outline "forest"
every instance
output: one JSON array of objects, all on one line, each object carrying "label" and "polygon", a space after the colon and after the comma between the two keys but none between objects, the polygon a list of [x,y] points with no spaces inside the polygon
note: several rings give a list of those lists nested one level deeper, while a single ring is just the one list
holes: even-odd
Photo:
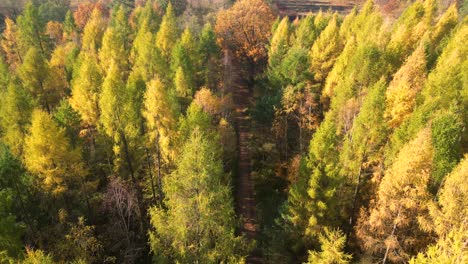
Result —
[{"label": "forest", "polygon": [[322,10],[304,15],[281,16],[275,1],[261,0],[36,0],[24,1],[0,0],[1,23],[0,58],[0,263],[48,264],[73,263],[276,263],[333,264],[359,263],[468,264],[468,14],[468,1],[417,0],[359,1],[351,11]]}]

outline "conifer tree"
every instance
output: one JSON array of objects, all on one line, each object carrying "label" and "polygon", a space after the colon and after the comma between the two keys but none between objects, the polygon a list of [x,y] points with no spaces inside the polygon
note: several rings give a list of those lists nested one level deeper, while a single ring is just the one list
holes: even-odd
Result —
[{"label": "conifer tree", "polygon": [[428,234],[424,231],[418,223],[418,218],[427,216],[428,206],[431,196],[428,190],[432,165],[433,150],[430,139],[431,134],[429,129],[423,129],[414,140],[403,147],[394,163],[386,172],[379,186],[375,204],[370,210],[369,215],[362,214],[357,227],[357,234],[363,248],[377,257],[384,263],[388,261],[396,262],[407,261],[414,254],[427,245],[429,238]]},{"label": "conifer tree", "polygon": [[327,228],[324,230],[324,234],[320,234],[319,239],[321,246],[321,251],[319,252],[309,251],[308,264],[314,264],[318,263],[329,264],[348,264],[352,257],[344,252],[346,237],[341,230],[331,230]]},{"label": "conifer tree", "polygon": [[104,73],[108,71],[112,62],[116,63],[120,70],[125,72],[129,70],[130,41],[131,41],[130,37],[131,29],[127,17],[126,10],[121,4],[119,7],[115,7],[111,17],[111,21],[103,36],[102,46],[99,52],[99,58],[101,67]]},{"label": "conifer tree", "polygon": [[88,53],[89,55],[93,55],[97,56],[98,49],[101,47],[103,34],[104,34],[106,24],[105,23],[102,12],[98,8],[94,8],[90,17],[83,30],[82,43],[81,52]]},{"label": "conifer tree", "polygon": [[246,248],[246,243],[242,238],[234,234],[236,226],[229,182],[223,171],[220,146],[210,139],[197,128],[191,133],[189,140],[185,143],[175,169],[171,176],[164,179],[164,189],[167,211],[161,208],[153,207],[150,212],[152,225],[154,230],[150,232],[150,246],[155,255],[156,262],[173,260],[183,262],[198,262],[202,263],[225,262],[235,262],[242,261]]},{"label": "conifer tree", "polygon": [[310,48],[318,36],[320,32],[319,30],[315,28],[314,22],[314,18],[315,18],[312,14],[308,14],[304,18],[300,20],[300,23],[295,31],[295,37],[293,41],[293,46],[299,46],[303,48]]},{"label": "conifer tree", "polygon": [[25,140],[25,164],[28,170],[37,176],[38,184],[45,192],[49,192],[55,195],[63,195],[69,188],[77,185],[83,182],[83,180],[87,173],[81,158],[81,153],[79,149],[73,149],[65,135],[65,130],[57,125],[53,120],[50,115],[43,111],[39,110],[35,110],[32,115],[31,127],[28,135]]},{"label": "conifer tree", "polygon": [[198,82],[196,87],[208,87],[212,89],[216,87],[217,83],[220,78],[220,49],[216,41],[216,36],[211,24],[207,23],[204,26],[199,36],[198,51],[198,57],[200,61],[196,64],[200,67],[198,74]]},{"label": "conifer tree", "polygon": [[280,63],[286,54],[288,50],[290,43],[289,37],[290,33],[290,25],[288,17],[284,17],[279,24],[277,28],[273,34],[270,41],[269,52],[269,67],[274,70]]},{"label": "conifer tree", "polygon": [[22,52],[19,45],[19,37],[18,28],[14,21],[9,18],[5,18],[5,28],[2,35],[1,45],[6,57],[6,61],[12,69],[16,69],[16,67],[22,63]]},{"label": "conifer tree", "polygon": [[339,173],[338,162],[338,148],[337,150],[338,140],[335,121],[328,114],[311,141],[307,167],[311,170],[307,192],[309,201],[307,206],[309,213],[308,225],[306,229],[306,234],[315,237],[322,231],[324,227],[338,225],[340,221],[339,211],[337,207],[338,203],[336,193],[339,187],[342,182],[342,178]]},{"label": "conifer tree", "polygon": [[161,51],[162,56],[165,58],[166,62],[169,62],[173,47],[175,46],[178,36],[178,28],[176,23],[176,19],[172,5],[170,2],[167,7],[166,11],[161,23],[159,30],[156,35],[156,44],[157,48]]},{"label": "conifer tree", "polygon": [[385,116],[390,126],[394,128],[399,126],[413,111],[416,104],[416,97],[423,87],[426,77],[426,57],[423,45],[420,45],[396,73],[393,80],[390,84],[386,94],[386,101],[387,107]]},{"label": "conifer tree", "polygon": [[19,37],[19,45],[21,50],[24,55],[31,48],[36,48],[41,52],[44,57],[46,57],[48,53],[48,47],[44,37],[44,32],[45,25],[42,20],[39,14],[38,9],[32,2],[26,4],[23,14],[17,18],[18,29]]},{"label": "conifer tree", "polygon": [[383,149],[388,134],[388,130],[385,122],[382,118],[386,107],[385,101],[386,82],[382,79],[370,88],[358,115],[354,120],[352,129],[345,138],[340,156],[341,173],[345,176],[351,190],[344,193],[353,197],[350,206],[346,207],[350,209],[348,227],[347,232],[350,232],[355,223],[357,210],[366,199],[364,198],[363,191],[370,180],[369,176],[378,171],[378,167],[383,163]]},{"label": "conifer tree", "polygon": [[0,108],[0,122],[2,130],[2,141],[11,148],[12,153],[18,157],[21,157],[23,153],[24,139],[27,133],[27,127],[29,124],[33,103],[31,98],[22,86],[17,83],[17,81],[13,80],[8,84],[7,90],[3,95]]},{"label": "conifer tree", "polygon": [[87,53],[83,53],[80,55],[81,59],[80,65],[75,77],[72,82],[72,94],[69,100],[72,107],[78,112],[79,112],[85,127],[91,126],[96,127],[98,123],[100,110],[99,109],[99,94],[101,89],[102,79],[102,74],[97,62],[96,57]]},{"label": "conifer tree", "polygon": [[467,217],[468,213],[468,184],[466,180],[466,173],[468,170],[468,159],[466,155],[449,175],[445,177],[444,181],[439,193],[438,201],[430,204],[430,208],[429,229],[433,230],[442,238],[450,234],[451,230],[456,232],[459,230],[465,232],[465,237],[468,227]]},{"label": "conifer tree", "polygon": [[33,47],[32,47],[25,56],[24,61],[18,71],[19,76],[23,82],[24,87],[28,89],[30,93],[46,111],[50,113],[58,101],[58,97],[62,95],[64,91],[56,91],[50,84],[50,69],[47,61],[39,50]]},{"label": "conifer tree", "polygon": [[342,47],[341,38],[340,40],[338,23],[336,14],[333,17],[314,43],[311,49],[310,54],[311,67],[310,70],[314,75],[314,80],[319,83],[323,83],[334,64],[336,59],[341,51]]}]

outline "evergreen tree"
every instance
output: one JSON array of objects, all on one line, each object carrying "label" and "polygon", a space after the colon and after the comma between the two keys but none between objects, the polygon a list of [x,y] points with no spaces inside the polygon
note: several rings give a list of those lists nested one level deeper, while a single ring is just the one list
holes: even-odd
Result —
[{"label": "evergreen tree", "polygon": [[314,22],[314,18],[315,18],[312,14],[308,14],[304,18],[300,20],[300,22],[295,31],[295,37],[293,41],[293,46],[299,46],[306,49],[311,47],[316,39],[320,33],[320,31],[319,30],[315,28]]},{"label": "evergreen tree", "polygon": [[150,232],[150,246],[155,255],[155,262],[168,261],[209,263],[220,262],[237,262],[243,259],[247,247],[243,238],[234,234],[236,224],[229,183],[223,169],[220,147],[215,141],[210,141],[205,134],[196,128],[193,132],[181,151],[181,155],[177,162],[175,171],[168,177],[164,178],[164,189],[167,211],[161,208],[153,207],[150,212],[152,225],[154,230]]}]

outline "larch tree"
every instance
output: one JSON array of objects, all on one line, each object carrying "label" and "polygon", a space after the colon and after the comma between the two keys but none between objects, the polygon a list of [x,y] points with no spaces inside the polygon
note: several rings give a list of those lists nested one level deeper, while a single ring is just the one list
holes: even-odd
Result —
[{"label": "larch tree", "polygon": [[321,246],[321,252],[309,251],[308,264],[314,264],[318,263],[329,264],[345,264],[349,263],[353,256],[344,252],[344,248],[346,243],[346,237],[341,230],[338,229],[336,230],[325,228],[323,234],[319,234],[319,239]]},{"label": "larch tree", "polygon": [[19,35],[19,45],[21,50],[24,55],[30,48],[34,47],[40,51],[45,58],[49,51],[48,43],[45,40],[44,31],[45,27],[44,23],[41,18],[37,7],[30,1],[26,6],[21,16],[17,18],[18,31]]},{"label": "larch tree", "polygon": [[166,63],[169,63],[172,51],[177,41],[179,33],[178,32],[177,20],[173,9],[171,4],[169,3],[166,10],[165,14],[163,17],[159,30],[156,35],[156,47],[160,50],[162,55],[165,59]]},{"label": "larch tree", "polygon": [[95,57],[86,53],[80,54],[81,60],[80,65],[72,82],[72,94],[69,100],[72,107],[79,112],[83,122],[83,127],[92,127],[97,128],[100,110],[99,109],[99,95],[102,83],[102,73],[97,63],[96,57]]},{"label": "larch tree", "polygon": [[112,15],[110,23],[105,32],[103,37],[101,49],[99,51],[99,60],[102,71],[107,73],[112,63],[116,63],[122,72],[128,72],[130,67],[129,62],[131,35],[130,37],[131,29],[127,17],[127,11],[121,4],[119,7],[115,7]]},{"label": "larch tree", "polygon": [[126,172],[126,176],[130,176],[133,186],[137,192],[137,201],[140,212],[140,227],[142,232],[143,224],[143,218],[144,213],[142,193],[137,181],[138,159],[136,151],[137,145],[136,143],[139,136],[140,136],[139,129],[131,119],[133,111],[131,99],[136,99],[130,95],[127,88],[124,74],[116,63],[112,61],[106,77],[104,79],[99,97],[100,116],[99,120],[104,133],[111,138],[113,142],[114,160],[114,169],[117,173]]},{"label": "larch tree", "polygon": [[[178,112],[178,108],[176,98],[158,78],[154,78],[148,85],[144,98],[143,116],[146,121],[149,149],[154,151],[155,162],[154,163],[157,169],[158,191],[158,197],[162,198],[162,171],[163,163],[167,163],[173,160],[174,156],[173,150],[174,138],[176,135]],[[156,196],[155,185],[154,179],[151,178],[151,184],[153,196]],[[152,177],[152,173],[149,174]]]},{"label": "larch tree", "polygon": [[23,82],[24,86],[28,89],[30,93],[46,111],[50,113],[58,102],[58,97],[62,96],[64,91],[56,91],[53,86],[50,85],[50,68],[48,62],[39,50],[33,47],[32,47],[25,56],[23,63],[18,70],[18,74]]},{"label": "larch tree", "polygon": [[11,148],[12,153],[18,157],[21,157],[23,153],[24,143],[24,139],[27,133],[27,130],[30,120],[33,104],[32,98],[28,94],[28,93],[16,80],[12,80],[7,87],[7,91],[3,94],[3,98],[1,99],[0,114],[0,123],[2,131],[2,141]]},{"label": "larch tree", "polygon": [[106,25],[103,16],[102,12],[97,7],[92,11],[91,16],[87,22],[84,26],[82,38],[82,42],[81,53],[88,53],[86,54],[97,56],[98,50],[101,46],[102,42],[102,38],[105,30]]},{"label": "larch tree", "polygon": [[314,43],[310,51],[310,62],[311,60],[310,70],[314,76],[314,81],[323,84],[328,74],[331,70],[337,58],[343,47],[342,41],[339,35],[339,27],[336,14],[330,21],[325,29],[323,30]]},{"label": "larch tree", "polygon": [[340,161],[341,173],[346,178],[347,186],[346,196],[352,197],[352,202],[345,207],[350,209],[349,216],[348,228],[345,230],[348,236],[355,224],[358,209],[370,199],[363,194],[368,188],[369,182],[374,174],[380,175],[379,170],[383,162],[383,151],[388,133],[388,129],[383,117],[386,106],[385,101],[386,82],[382,79],[371,87],[365,98],[359,113],[353,123],[352,129],[345,138],[340,156]]},{"label": "larch tree", "polygon": [[268,56],[269,64],[270,69],[275,69],[280,63],[286,54],[289,48],[290,42],[290,23],[288,17],[284,17],[279,24],[272,36],[270,41],[269,48]]},{"label": "larch tree", "polygon": [[198,49],[199,59],[200,61],[196,64],[200,66],[199,72],[197,74],[199,83],[196,83],[197,87],[208,87],[212,89],[217,87],[218,82],[220,73],[220,59],[221,55],[220,48],[216,42],[216,36],[211,24],[207,23],[204,26],[199,36]]},{"label": "larch tree", "polygon": [[182,148],[176,167],[171,176],[164,179],[164,192],[166,197],[165,201],[167,210],[162,208],[154,207],[150,209],[151,222],[153,229],[150,233],[150,246],[156,262],[168,261],[209,263],[216,262],[237,262],[242,260],[246,253],[247,245],[243,238],[235,235],[236,224],[233,204],[229,182],[224,174],[219,143],[208,138],[203,132],[196,128]]},{"label": "larch tree", "polygon": [[16,69],[20,65],[22,64],[22,55],[21,50],[19,46],[19,35],[17,26],[13,20],[9,18],[5,18],[5,28],[2,35],[1,46],[5,54],[7,62],[12,69]]},{"label": "larch tree", "polygon": [[468,159],[466,155],[448,176],[447,174],[439,193],[438,200],[431,203],[429,208],[430,210],[430,216],[428,224],[429,229],[434,230],[438,236],[442,238],[450,234],[451,231],[464,230],[466,237],[468,230],[468,196],[468,183],[466,180],[466,173],[468,170]]},{"label": "larch tree", "polygon": [[73,149],[65,135],[65,130],[57,125],[49,114],[41,110],[35,110],[32,115],[32,119],[29,134],[25,140],[25,151],[24,160],[26,167],[29,171],[37,176],[38,184],[45,192],[50,193],[55,196],[63,195],[69,189],[83,183],[84,178],[87,174],[84,164],[81,158],[81,153],[80,149]]},{"label": "larch tree", "polygon": [[299,46],[303,48],[310,48],[320,33],[316,27],[315,29],[314,20],[315,17],[311,14],[307,14],[307,16],[306,16],[300,20],[300,22],[295,31],[295,36],[292,45],[295,46]]},{"label": "larch tree", "polygon": [[362,248],[377,257],[384,263],[388,261],[397,262],[407,261],[411,256],[426,246],[430,239],[430,235],[421,228],[418,219],[426,217],[428,213],[428,203],[432,197],[429,190],[430,177],[432,166],[433,149],[431,143],[431,131],[426,128],[419,132],[416,138],[403,147],[392,166],[387,170],[378,188],[376,201],[367,215],[363,210],[357,226],[357,235],[361,242]]},{"label": "larch tree", "polygon": [[424,46],[420,45],[396,73],[386,92],[386,100],[387,108],[385,113],[385,117],[388,121],[390,127],[395,128],[401,125],[406,118],[412,113],[416,105],[416,97],[423,87],[426,77],[426,58]]}]

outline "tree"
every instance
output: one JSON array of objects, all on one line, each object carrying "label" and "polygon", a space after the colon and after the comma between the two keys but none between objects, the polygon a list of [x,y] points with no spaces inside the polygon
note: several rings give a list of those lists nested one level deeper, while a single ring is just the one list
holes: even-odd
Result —
[{"label": "tree", "polygon": [[448,235],[453,231],[457,232],[459,230],[465,232],[465,237],[468,226],[467,220],[468,206],[467,197],[468,184],[464,176],[468,168],[468,159],[466,156],[455,168],[450,174],[445,177],[443,184],[439,192],[438,202],[433,202],[429,205],[430,213],[430,217],[428,223],[427,222],[428,229],[433,230],[438,234],[441,239]]},{"label": "tree", "polygon": [[45,25],[41,18],[37,7],[31,2],[27,3],[23,12],[17,19],[19,38],[19,45],[22,52],[24,55],[31,48],[35,48],[41,52],[44,57],[46,57],[48,53],[48,47],[44,37],[44,29]]},{"label": "tree", "polygon": [[445,113],[441,113],[434,118],[431,127],[432,143],[434,150],[432,180],[433,190],[437,191],[444,178],[457,164],[462,156],[461,146],[462,148],[461,137],[463,134],[464,126],[459,114],[451,109]]},{"label": "tree", "polygon": [[351,259],[351,255],[345,253],[343,250],[345,246],[346,237],[340,229],[332,230],[325,228],[324,233],[319,235],[319,239],[321,246],[321,252],[309,251],[308,264],[316,264],[320,263],[327,264],[345,264],[349,263]]},{"label": "tree", "polygon": [[386,108],[385,99],[386,84],[383,78],[369,89],[359,113],[353,122],[352,129],[345,138],[340,156],[341,173],[346,179],[348,190],[342,194],[344,201],[349,194],[352,198],[352,202],[345,207],[350,209],[348,227],[345,231],[348,237],[355,223],[357,210],[364,204],[366,204],[369,199],[365,192],[373,174],[379,173],[381,164],[383,163],[383,150],[388,134],[388,129],[383,117]]},{"label": "tree", "polygon": [[50,85],[50,69],[47,61],[40,52],[40,51],[33,47],[28,52],[26,55],[23,63],[19,69],[19,76],[23,82],[24,87],[28,89],[30,93],[47,112],[51,112],[58,101],[58,97],[63,96],[63,91],[58,91],[54,89],[57,88]]},{"label": "tree", "polygon": [[22,63],[22,55],[21,50],[18,43],[19,37],[18,28],[14,21],[7,17],[5,20],[5,28],[2,35],[1,45],[3,50],[5,53],[7,62],[12,69],[16,69],[16,67]]},{"label": "tree", "polygon": [[[176,99],[157,77],[148,84],[148,87],[144,97],[144,102],[143,117],[145,118],[149,138],[149,146],[155,153],[155,162],[157,169],[159,192],[159,197],[162,198],[162,163],[171,161],[174,157],[173,148],[175,133],[177,126],[178,111]],[[156,197],[154,183],[151,177],[151,183],[153,194]]]},{"label": "tree", "polygon": [[29,125],[33,104],[32,100],[25,90],[16,80],[12,80],[8,85],[7,90],[4,94],[1,101],[0,112],[0,123],[2,130],[2,140],[11,150],[17,157],[21,157],[23,153],[24,143],[24,139],[27,133],[27,126]]},{"label": "tree", "polygon": [[166,62],[169,62],[173,47],[175,46],[178,36],[178,29],[174,12],[171,3],[168,4],[165,14],[163,17],[159,30],[156,35],[156,46],[161,52],[163,57],[165,58]]},{"label": "tree", "polygon": [[269,68],[273,69],[277,67],[286,54],[289,48],[290,41],[289,40],[289,31],[290,25],[288,17],[284,17],[279,24],[277,28],[273,34],[270,41],[268,56],[269,64]]},{"label": "tree", "polygon": [[314,80],[319,83],[323,84],[328,74],[331,70],[342,48],[341,40],[339,34],[339,30],[337,18],[335,14],[333,17],[314,43],[310,51],[310,59],[311,63],[310,66],[310,70],[314,75]]},{"label": "tree", "polygon": [[265,60],[267,55],[266,45],[271,34],[271,26],[274,20],[273,14],[268,5],[262,0],[243,0],[241,1],[236,1],[232,7],[226,10],[219,12],[215,28],[216,34],[218,38],[218,42],[223,48],[232,51],[237,58],[246,59],[249,65],[249,72],[252,76],[255,72],[255,65]]},{"label": "tree", "polygon": [[413,53],[396,73],[393,80],[390,84],[386,94],[387,99],[386,101],[387,107],[385,116],[390,126],[394,128],[402,124],[405,119],[412,113],[416,104],[416,97],[423,87],[426,77],[426,57],[423,45],[420,45]]},{"label": "tree", "polygon": [[79,112],[83,122],[83,127],[97,127],[98,123],[100,110],[99,107],[99,97],[102,81],[102,74],[95,57],[84,52],[81,56],[80,54],[81,60],[80,65],[75,77],[72,82],[72,92],[69,100],[72,107],[78,112]]},{"label": "tree", "polygon": [[426,252],[417,254],[417,257],[413,258],[408,262],[411,264],[426,264],[439,263],[443,264],[458,263],[464,263],[468,261],[468,255],[466,249],[466,242],[468,235],[466,228],[464,229],[455,229],[451,231],[448,235],[443,237],[439,239],[435,245],[429,246]]},{"label": "tree", "polygon": [[[102,39],[104,32],[106,24],[103,18],[103,14],[100,9],[96,8],[92,10],[91,16],[87,22],[84,27],[82,39],[82,43],[81,52],[88,53],[89,55],[93,55],[97,56],[98,49],[100,48],[102,43]],[[77,19],[75,16],[75,22]]]},{"label": "tree", "polygon": [[55,196],[62,195],[69,189],[82,184],[87,173],[81,158],[81,153],[80,149],[73,149],[65,135],[65,130],[57,125],[48,113],[35,109],[32,115],[31,127],[28,135],[25,140],[25,165],[29,171],[37,175],[38,184],[46,193],[50,192]]},{"label": "tree", "polygon": [[24,231],[24,227],[22,223],[17,222],[15,214],[12,207],[13,196],[11,189],[2,189],[0,192],[0,248],[0,260],[2,260],[3,254],[15,258],[19,256],[22,248],[22,244],[21,237]]},{"label": "tree", "polygon": [[198,80],[197,87],[208,87],[212,89],[216,88],[219,80],[220,80],[220,49],[216,42],[216,36],[210,23],[204,24],[204,26],[199,36],[198,49],[198,59],[200,60],[197,64],[200,68],[198,74]]},{"label": "tree", "polygon": [[129,69],[130,44],[131,40],[130,36],[131,30],[127,17],[127,10],[121,5],[113,9],[115,10],[113,11],[110,24],[104,34],[102,42],[102,46],[99,52],[99,60],[103,72],[107,72],[112,61],[118,66],[121,71],[127,72]]},{"label": "tree", "polygon": [[150,208],[151,223],[154,229],[150,233],[150,246],[156,262],[164,261],[197,262],[204,263],[242,261],[247,248],[244,239],[234,234],[236,226],[234,212],[228,178],[224,175],[219,143],[209,140],[205,134],[197,128],[191,134],[189,140],[185,143],[175,169],[171,176],[164,179],[164,187],[166,210],[156,207]]},{"label": "tree", "polygon": [[315,41],[318,36],[320,32],[316,27],[315,29],[314,20],[315,17],[311,14],[307,14],[307,16],[301,19],[300,22],[295,31],[295,38],[293,41],[293,46],[299,46],[307,49],[311,47]]},{"label": "tree", "polygon": [[410,142],[401,150],[392,166],[387,170],[378,188],[376,203],[371,208],[368,215],[362,213],[357,226],[357,235],[361,242],[362,248],[384,261],[400,262],[409,260],[410,256],[426,246],[429,240],[429,235],[419,226],[418,219],[427,216],[429,200],[432,198],[428,190],[432,165],[433,150],[430,139],[431,135],[429,129],[423,129],[414,140]]}]

